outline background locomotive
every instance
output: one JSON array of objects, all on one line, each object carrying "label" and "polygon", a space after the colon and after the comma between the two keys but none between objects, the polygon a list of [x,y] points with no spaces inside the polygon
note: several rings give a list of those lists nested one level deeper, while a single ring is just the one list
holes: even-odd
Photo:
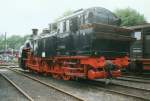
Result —
[{"label": "background locomotive", "polygon": [[81,9],[68,16],[65,17],[49,25],[49,29],[44,29],[40,35],[37,35],[37,29],[33,29],[33,35],[29,38],[21,49],[20,56],[20,66],[24,69],[28,69],[31,71],[42,72],[40,73],[51,74],[55,78],[62,78],[66,80],[77,78],[95,79],[98,78],[117,77],[121,75],[120,69],[128,66],[128,57],[130,49],[130,44],[133,38],[131,36],[131,30],[123,28],[117,27],[120,23],[120,19],[111,12],[104,8],[94,7],[95,8],[84,9],[86,10]]},{"label": "background locomotive", "polygon": [[140,73],[145,72],[149,72],[150,70],[150,24],[147,24],[143,25],[139,25],[130,27],[128,28],[134,30],[134,33],[132,33],[132,37],[136,38],[136,39],[133,43],[131,47],[131,51],[130,53],[131,59],[131,63],[128,69],[130,70],[128,71]]}]

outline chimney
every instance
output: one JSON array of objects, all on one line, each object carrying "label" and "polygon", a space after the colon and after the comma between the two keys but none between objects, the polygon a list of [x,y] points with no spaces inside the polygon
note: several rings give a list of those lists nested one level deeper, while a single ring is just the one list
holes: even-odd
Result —
[{"label": "chimney", "polygon": [[35,37],[38,33],[38,29],[32,29],[32,33]]}]

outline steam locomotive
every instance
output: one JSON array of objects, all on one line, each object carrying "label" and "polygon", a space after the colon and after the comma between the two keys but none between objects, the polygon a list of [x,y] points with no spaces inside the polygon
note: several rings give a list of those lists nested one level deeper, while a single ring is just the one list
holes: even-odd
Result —
[{"label": "steam locomotive", "polygon": [[60,19],[50,24],[48,29],[44,29],[42,33],[38,34],[38,30],[33,28],[33,33],[31,36],[20,49],[19,62],[21,68],[36,72],[41,73],[48,75],[52,75],[52,77],[59,79],[61,78],[65,80],[80,78],[90,79],[109,78],[121,76],[120,70],[128,66],[129,62],[128,56],[130,49],[130,45],[133,39],[131,36],[131,30],[129,29],[118,27],[121,21],[118,17],[108,10],[104,8],[98,7],[92,7],[94,8],[82,9],[74,12],[70,15]]}]

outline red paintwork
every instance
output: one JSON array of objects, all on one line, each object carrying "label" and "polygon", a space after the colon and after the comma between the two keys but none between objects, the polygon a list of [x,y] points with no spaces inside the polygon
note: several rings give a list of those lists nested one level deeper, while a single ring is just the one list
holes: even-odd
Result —
[{"label": "red paintwork", "polygon": [[146,70],[150,70],[150,65],[148,66],[143,66],[143,69]]},{"label": "red paintwork", "polygon": [[[59,56],[46,58],[38,57],[33,56],[30,51],[26,51],[27,55],[27,59],[25,59],[25,64],[27,68],[28,69],[32,71],[38,72],[41,73],[48,75],[52,75],[53,77],[58,79],[63,78],[64,80],[68,80],[76,78],[96,79],[101,78],[105,78],[109,75],[108,74],[105,70],[106,64],[108,60],[107,61],[104,57],[100,57],[82,56]],[[128,57],[124,57],[122,58],[118,58],[111,60],[108,61],[112,63],[116,67],[114,71],[111,71],[111,73],[113,77],[117,77],[121,76],[121,74],[120,69],[127,66],[128,64]]]},{"label": "red paintwork", "polygon": [[143,68],[143,70],[148,70],[149,72],[150,68],[150,59],[139,59],[138,61],[142,64]]}]

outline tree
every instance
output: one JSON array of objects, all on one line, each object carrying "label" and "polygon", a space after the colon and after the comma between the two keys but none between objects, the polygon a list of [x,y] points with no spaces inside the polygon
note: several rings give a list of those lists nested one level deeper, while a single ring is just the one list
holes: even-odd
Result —
[{"label": "tree", "polygon": [[144,15],[141,14],[135,10],[130,8],[127,8],[123,9],[118,9],[114,11],[116,12],[114,12],[117,16],[121,18],[121,26],[132,26],[136,25],[145,24],[146,23],[146,19],[145,19]]},{"label": "tree", "polygon": [[[7,48],[9,49],[13,49],[18,50],[21,46],[22,45],[23,45],[25,41],[26,41],[29,36],[30,35],[27,35],[23,37],[22,37],[18,35],[13,35],[7,38]],[[4,37],[0,37],[0,51],[4,50],[5,48],[5,42]]]},{"label": "tree", "polygon": [[21,37],[17,35],[14,35],[12,36],[7,39],[8,47],[14,49],[19,49],[19,48],[22,44],[23,42],[22,37]]},{"label": "tree", "polygon": [[0,34],[0,50],[4,50],[5,46],[4,47],[5,44],[4,37],[5,39],[4,35]]}]

